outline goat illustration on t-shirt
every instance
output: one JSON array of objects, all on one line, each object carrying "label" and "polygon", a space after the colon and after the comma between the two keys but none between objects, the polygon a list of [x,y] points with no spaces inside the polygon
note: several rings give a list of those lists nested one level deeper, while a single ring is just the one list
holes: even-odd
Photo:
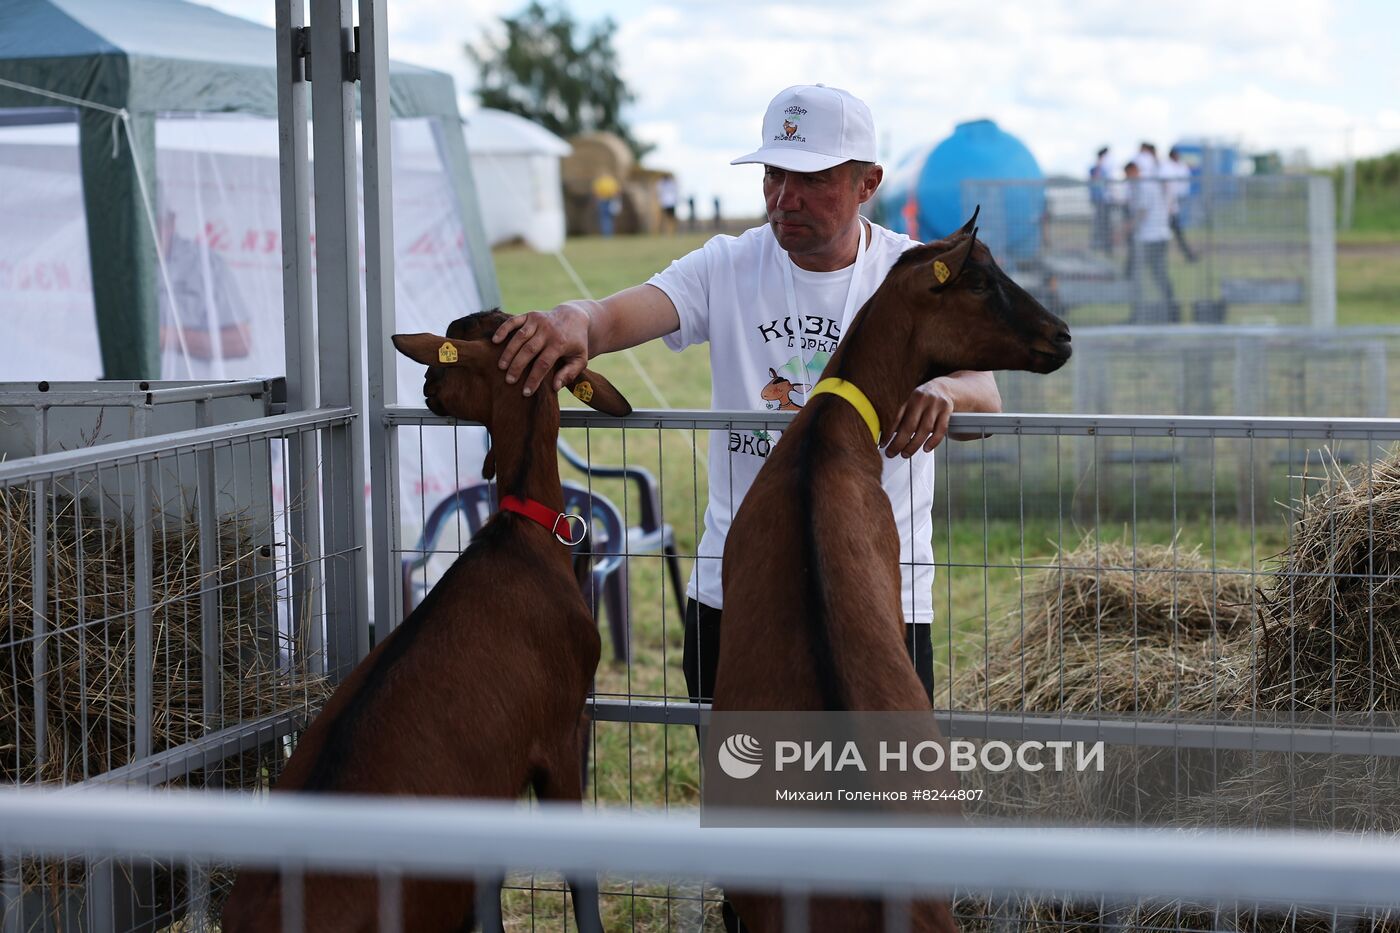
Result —
[{"label": "goat illustration on t-shirt", "polygon": [[[810,391],[811,386],[804,383],[794,383],[784,376],[779,375],[775,369],[770,366],[769,371],[771,378],[767,385],[762,389],[761,395],[765,402],[765,407],[782,411],[800,411],[802,406],[791,399],[791,394],[795,391],[805,393]],[[775,407],[774,402],[778,403]]]}]

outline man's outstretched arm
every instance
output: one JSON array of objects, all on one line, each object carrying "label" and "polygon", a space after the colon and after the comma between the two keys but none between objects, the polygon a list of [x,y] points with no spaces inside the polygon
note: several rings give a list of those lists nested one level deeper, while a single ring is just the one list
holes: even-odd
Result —
[{"label": "man's outstretched arm", "polygon": [[[997,413],[1001,411],[1001,398],[992,373],[976,371],[959,371],[947,376],[938,377],[918,387],[897,413],[892,427],[885,430],[881,439],[887,457],[902,456],[909,459],[921,449],[926,452],[933,450],[946,437],[950,415],[957,411],[968,412]],[[952,434],[955,440],[973,440],[984,436],[979,434]]]},{"label": "man's outstretched arm", "polygon": [[555,392],[581,373],[591,358],[603,353],[629,348],[676,331],[680,325],[679,315],[669,296],[656,286],[643,283],[600,300],[578,300],[566,302],[547,312],[532,312],[512,317],[497,330],[492,341],[503,346],[499,364],[507,373],[507,383],[523,382],[523,395],[532,396],[558,364],[551,387]]}]

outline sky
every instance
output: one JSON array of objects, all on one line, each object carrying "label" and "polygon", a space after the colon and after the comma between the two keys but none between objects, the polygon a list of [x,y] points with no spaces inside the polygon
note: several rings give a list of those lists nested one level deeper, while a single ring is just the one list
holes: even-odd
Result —
[{"label": "sky", "polygon": [[[612,17],[622,75],[638,97],[626,114],[639,138],[657,144],[646,163],[676,172],[684,197],[694,195],[708,216],[710,199],[718,195],[728,216],[762,214],[759,166],[729,166],[730,159],[757,148],[762,113],[769,99],[786,85],[819,82],[848,89],[871,105],[885,166],[942,139],[964,119],[990,118],[1025,142],[1048,174],[1083,176],[1099,145],[1111,145],[1115,160],[1127,160],[1142,139],[1164,147],[1179,139],[1204,137],[1238,143],[1247,151],[1279,150],[1290,160],[1304,153],[1313,165],[1331,165],[1345,157],[1400,149],[1400,2],[1393,0],[1080,0],[865,0],[854,2],[767,3],[743,0],[568,0],[567,7],[585,24]],[[522,0],[388,0],[391,57],[452,73],[465,111],[473,110],[475,77],[462,48],[499,28],[499,16],[522,9]],[[227,12],[271,24],[273,0],[200,0]]]}]

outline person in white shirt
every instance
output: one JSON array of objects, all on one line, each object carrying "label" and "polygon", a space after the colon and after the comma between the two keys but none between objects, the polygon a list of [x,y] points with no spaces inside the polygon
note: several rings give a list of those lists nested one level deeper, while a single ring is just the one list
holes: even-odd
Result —
[{"label": "person in white shirt", "polygon": [[[1159,165],[1154,143],[1142,141],[1138,151],[1129,162],[1136,167],[1138,181],[1127,183],[1124,201],[1124,214],[1127,227],[1132,229],[1132,199],[1134,190],[1149,179],[1157,179],[1159,175]],[[1129,235],[1124,277],[1134,281],[1139,281],[1140,268],[1137,263],[1138,253]]]},{"label": "person in white shirt", "polygon": [[1112,173],[1109,147],[1105,146],[1098,150],[1096,160],[1088,171],[1090,199],[1093,207],[1093,223],[1091,237],[1091,248],[1111,256],[1113,249],[1112,226],[1112,197],[1109,185]]},{"label": "person in white shirt", "polygon": [[677,181],[674,176],[666,175],[660,178],[657,183],[657,196],[659,205],[661,209],[661,232],[665,234],[674,234],[677,229],[676,211],[679,193]]},{"label": "person in white shirt", "polygon": [[[1173,290],[1167,270],[1167,248],[1171,236],[1166,185],[1159,178],[1145,178],[1134,161],[1127,163],[1124,170],[1128,186],[1128,237],[1133,257],[1132,273],[1133,291],[1133,322],[1138,323],[1157,321],[1164,317],[1170,320],[1178,320]],[[1165,314],[1154,313],[1145,301],[1145,273],[1151,275],[1158,289]]]},{"label": "person in white shirt", "polygon": [[[800,387],[814,385],[853,316],[878,287],[897,258],[917,241],[861,219],[858,208],[872,198],[884,174],[876,160],[876,137],[869,107],[846,91],[817,85],[789,87],[772,99],[762,123],[762,147],[732,163],[761,163],[768,223],[735,236],[718,236],[643,283],[598,301],[569,301],[548,312],[533,312],[512,318],[495,335],[509,382],[521,382],[527,395],[546,383],[555,390],[580,372],[590,358],[660,337],[674,350],[707,342],[712,372],[712,406],[717,409],[766,410],[776,404],[801,406],[806,400]],[[1000,397],[991,373],[963,372],[929,381],[914,392],[881,440],[887,458],[884,483],[900,531],[910,655],[925,686],[932,688],[932,509],[934,447],[943,440],[953,411],[999,412]],[[731,519],[777,438],[770,431],[712,431],[709,458],[709,496],[695,568],[688,589],[684,666],[691,697],[703,701],[712,695],[722,618],[721,557]]]},{"label": "person in white shirt", "polygon": [[1181,224],[1182,202],[1189,196],[1191,187],[1191,169],[1181,161],[1179,151],[1174,145],[1169,151],[1167,160],[1160,165],[1159,172],[1164,181],[1168,202],[1170,230],[1179,248],[1188,262],[1195,262],[1197,258],[1186,239]]}]

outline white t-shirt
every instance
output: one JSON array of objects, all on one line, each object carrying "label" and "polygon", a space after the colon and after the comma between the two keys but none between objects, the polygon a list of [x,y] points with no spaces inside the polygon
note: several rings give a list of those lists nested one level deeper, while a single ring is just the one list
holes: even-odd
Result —
[{"label": "white t-shirt", "polygon": [[1131,161],[1138,167],[1141,178],[1154,178],[1158,176],[1159,170],[1159,163],[1156,157],[1150,152],[1140,150],[1134,156]]},{"label": "white t-shirt", "polygon": [[1156,178],[1139,178],[1129,182],[1129,204],[1134,219],[1133,238],[1137,243],[1151,243],[1169,240],[1171,236],[1168,202],[1166,187],[1168,183]]},{"label": "white t-shirt", "polygon": [[[799,410],[842,336],[845,301],[854,266],[823,274],[798,268],[780,247],[769,226],[752,228],[738,237],[718,235],[649,280],[669,296],[679,314],[680,328],[663,339],[674,351],[706,341],[710,344],[713,408],[735,410]],[[696,563],[687,594],[705,604],[722,609],[721,559],[731,519],[781,432],[745,431],[711,431],[709,459],[709,499]],[[884,459],[883,486],[890,498],[899,533],[905,621],[932,622],[932,511],[935,454],[919,452],[911,459]],[[899,255],[920,243],[873,223],[852,316],[876,290]],[[790,321],[781,264],[791,264],[799,321]]]},{"label": "white t-shirt", "polygon": [[1162,178],[1166,180],[1166,191],[1171,211],[1175,214],[1179,200],[1188,196],[1190,192],[1191,182],[1191,172],[1189,167],[1181,162],[1169,159],[1161,163],[1158,174]]}]

